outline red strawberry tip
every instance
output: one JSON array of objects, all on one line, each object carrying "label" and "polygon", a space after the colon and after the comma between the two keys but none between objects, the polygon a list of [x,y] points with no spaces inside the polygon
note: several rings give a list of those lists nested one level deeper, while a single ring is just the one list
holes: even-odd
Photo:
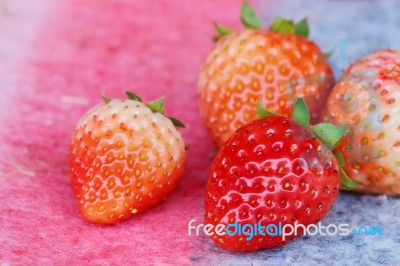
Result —
[{"label": "red strawberry tip", "polygon": [[[335,150],[347,132],[347,124],[342,128],[334,126],[333,124],[326,123],[322,123],[314,125],[310,125],[310,115],[308,107],[306,103],[303,98],[298,98],[293,109],[292,116],[292,120],[296,123],[308,129],[312,132],[314,136],[320,140],[327,149],[331,150]],[[360,185],[350,179],[344,169],[344,158],[340,151],[336,149],[335,154],[335,158],[337,159],[339,165],[341,178],[341,188],[345,190],[350,190],[358,188]],[[262,106],[261,102],[257,102],[257,113],[261,119],[268,116],[281,116],[266,109]]]}]

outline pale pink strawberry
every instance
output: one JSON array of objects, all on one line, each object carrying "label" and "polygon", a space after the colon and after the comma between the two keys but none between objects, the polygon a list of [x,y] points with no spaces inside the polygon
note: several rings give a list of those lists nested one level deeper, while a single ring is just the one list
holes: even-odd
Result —
[{"label": "pale pink strawberry", "polygon": [[172,191],[183,173],[185,158],[185,145],[181,135],[175,127],[184,125],[176,119],[164,116],[163,102],[162,98],[145,105],[138,96],[128,92],[129,100],[106,99],[107,103],[100,104],[87,112],[79,121],[73,134],[70,149],[70,156],[71,178],[79,209],[86,219],[93,222],[102,223],[115,223],[129,218],[133,215],[149,208],[156,204]]},{"label": "pale pink strawberry", "polygon": [[345,159],[345,169],[350,178],[360,184],[358,191],[362,192],[384,194],[400,196],[400,84],[400,51],[388,49],[377,51],[358,60],[347,68],[339,81],[330,93],[322,119],[338,125],[347,124],[350,132],[339,147]]}]

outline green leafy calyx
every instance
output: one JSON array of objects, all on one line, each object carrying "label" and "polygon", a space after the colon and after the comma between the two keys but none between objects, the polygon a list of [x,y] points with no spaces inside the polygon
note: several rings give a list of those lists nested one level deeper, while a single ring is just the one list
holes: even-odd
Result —
[{"label": "green leafy calyx", "polygon": [[102,98],[105,103],[109,103],[112,99],[108,97],[103,95]]},{"label": "green leafy calyx", "polygon": [[[165,111],[164,106],[164,97],[160,97],[162,98],[157,99],[146,104],[146,105],[149,109],[155,113],[159,113],[163,115]],[[125,92],[129,100],[131,100],[143,103],[143,100],[136,94],[130,91]],[[175,127],[185,127],[185,124],[181,121],[173,117],[165,116],[165,117],[169,119]],[[105,103],[108,104],[112,99],[108,97],[103,95],[102,98]]]},{"label": "green leafy calyx", "polygon": [[293,21],[284,19],[280,17],[277,17],[273,22],[271,26],[270,27],[270,31],[278,33],[287,34],[294,34],[295,32],[296,26],[294,22]]},{"label": "green leafy calyx", "polygon": [[[347,132],[347,124],[342,128],[326,123],[322,123],[315,125],[310,125],[310,115],[309,110],[305,101],[300,97],[296,102],[293,109],[292,117],[292,121],[312,131],[315,137],[321,140],[325,147],[330,150],[334,150],[338,145]],[[340,170],[341,182],[341,188],[347,190],[356,189],[359,185],[353,181],[349,178],[344,170],[345,160],[343,156],[338,149],[335,152],[335,156],[338,162]],[[257,102],[257,112],[259,119],[264,118],[268,116],[278,116],[280,115],[265,109],[262,105],[261,102]]]},{"label": "green leafy calyx", "polygon": [[164,99],[163,97],[156,100],[152,101],[147,104],[147,108],[148,106],[152,111],[157,113],[164,114],[165,111],[164,106]]},{"label": "green leafy calyx", "polygon": [[247,2],[244,2],[242,6],[240,14],[240,18],[242,23],[245,28],[254,29],[259,29],[262,27],[261,22],[255,11],[252,8]]},{"label": "green leafy calyx", "polygon": [[353,181],[349,178],[347,174],[341,166],[340,169],[341,183],[340,188],[346,190],[353,190],[358,188],[359,186],[359,184]]},{"label": "green leafy calyx", "polygon": [[259,101],[258,101],[256,106],[257,108],[257,115],[259,119],[260,119],[270,116],[282,116],[279,114],[275,113],[268,110],[263,107],[261,102]]},{"label": "green leafy calyx", "polygon": [[214,22],[214,26],[217,31],[217,33],[214,37],[214,41],[218,41],[219,40],[225,36],[230,34],[231,33],[235,31],[232,29],[221,25],[216,22]]},{"label": "green leafy calyx", "polygon": [[270,31],[283,34],[294,34],[308,38],[309,34],[309,28],[307,18],[302,19],[301,21],[296,24],[292,20],[288,20],[280,17],[277,17],[273,22],[270,28]]},{"label": "green leafy calyx", "polygon": [[359,186],[359,184],[351,180],[348,176],[344,169],[345,164],[345,160],[343,154],[338,150],[335,151],[335,156],[338,162],[340,170],[341,183],[340,188],[346,190],[350,190],[357,189]]},{"label": "green leafy calyx", "polygon": [[335,156],[338,162],[339,166],[344,167],[345,165],[345,160],[343,154],[338,150],[335,151]]},{"label": "green leafy calyx", "polygon": [[[244,27],[250,29],[259,29],[262,27],[260,19],[250,5],[246,2],[244,2],[241,8],[240,15],[240,19]],[[218,41],[219,40],[225,36],[235,31],[234,29],[227,27],[221,25],[221,24],[214,22],[214,26],[217,32],[217,34],[213,37],[214,41]]]},{"label": "green leafy calyx", "polygon": [[308,127],[310,123],[310,115],[309,110],[305,101],[301,98],[299,98],[296,102],[294,107],[292,115],[292,119],[297,123],[303,126]]},{"label": "green leafy calyx", "polygon": [[[287,34],[294,34],[308,38],[310,33],[307,17],[296,23],[291,20],[289,20],[279,17],[277,17],[273,22],[269,29],[270,31],[278,33]],[[262,29],[262,24],[260,19],[254,10],[246,0],[242,5],[240,12],[240,19],[243,26],[248,29]],[[214,22],[214,24],[217,34],[213,37],[214,41],[218,41],[223,37],[235,31],[233,28],[226,27]]]},{"label": "green leafy calyx", "polygon": [[311,126],[311,129],[315,136],[319,138],[327,148],[331,150],[335,149],[342,139],[346,133],[346,129],[344,128],[337,127],[331,124],[325,123],[321,123],[316,125]]},{"label": "green leafy calyx", "polygon": [[127,94],[128,99],[137,101],[142,102],[143,102],[141,98],[136,94],[132,92],[128,91],[126,91],[126,96]]},{"label": "green leafy calyx", "polygon": [[305,18],[296,24],[295,29],[295,34],[298,35],[302,36],[306,38],[310,37],[309,36],[309,28],[307,18]]},{"label": "green leafy calyx", "polygon": [[185,128],[185,124],[181,121],[173,117],[168,117],[170,116],[166,117],[170,120],[171,120],[171,121],[175,127],[180,127]]},{"label": "green leafy calyx", "polygon": [[[305,127],[310,129],[317,138],[321,140],[325,147],[331,150],[335,149],[341,141],[345,135],[347,131],[347,125],[342,128],[337,127],[331,124],[325,123],[310,126],[310,117],[309,110],[305,101],[301,98],[299,98],[296,103],[293,111],[292,118],[295,122]],[[350,179],[347,175],[343,167],[345,166],[345,160],[343,156],[339,150],[335,150],[335,156],[338,161],[341,179],[341,188],[347,190],[356,189],[359,185]]]},{"label": "green leafy calyx", "polygon": [[320,139],[327,148],[331,150],[335,149],[345,135],[346,133],[346,128],[340,128],[328,123],[322,123],[315,125],[310,125],[310,115],[309,110],[305,101],[300,97],[296,102],[293,110],[292,117],[293,121],[300,125],[310,129],[316,137]]}]

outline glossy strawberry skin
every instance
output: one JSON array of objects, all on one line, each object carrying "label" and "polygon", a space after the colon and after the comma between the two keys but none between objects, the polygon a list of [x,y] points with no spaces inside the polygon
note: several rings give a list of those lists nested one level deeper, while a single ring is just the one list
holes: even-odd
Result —
[{"label": "glossy strawberry skin", "polygon": [[156,204],[171,192],[182,175],[185,161],[185,150],[183,140],[181,136],[169,119],[160,114],[153,112],[141,102],[130,100],[113,100],[106,104],[101,104],[90,110],[82,117],[73,133],[70,149],[70,159],[71,179],[80,212],[91,222],[113,224],[128,219],[133,215],[148,209]]},{"label": "glossy strawberry skin", "polygon": [[305,38],[294,34],[283,34],[271,32],[264,30],[245,30],[233,33],[221,39],[207,57],[199,77],[200,109],[203,120],[217,146],[221,147],[234,131],[246,122],[256,119],[255,103],[260,100],[263,106],[276,113],[289,116],[297,97],[304,97],[312,114],[311,121],[316,122],[323,107],[327,96],[334,84],[333,73],[325,57],[317,45]]},{"label": "glossy strawberry skin", "polygon": [[346,161],[345,169],[349,177],[361,186],[355,191],[377,194],[386,194],[394,196],[400,196],[400,176],[398,172],[400,168],[400,118],[399,114],[400,106],[400,51],[385,49],[370,54],[361,58],[352,64],[344,71],[342,76],[329,95],[326,107],[320,119],[324,122],[329,122],[340,126],[347,124],[351,134],[345,137],[338,148],[342,153]]},{"label": "glossy strawberry skin", "polygon": [[[234,134],[221,149],[213,161],[206,188],[205,215],[205,223],[214,225],[235,223],[255,225],[260,221],[263,226],[270,224],[292,224],[296,221],[305,225],[316,223],[326,216],[337,196],[340,184],[339,167],[336,160],[328,150],[309,131],[285,118],[281,117],[267,117],[249,123],[237,130]],[[248,242],[243,236],[218,236],[214,234],[211,238],[217,245],[230,250],[246,252],[271,248],[282,245],[296,236],[292,236],[283,241],[280,236],[256,236]]]}]

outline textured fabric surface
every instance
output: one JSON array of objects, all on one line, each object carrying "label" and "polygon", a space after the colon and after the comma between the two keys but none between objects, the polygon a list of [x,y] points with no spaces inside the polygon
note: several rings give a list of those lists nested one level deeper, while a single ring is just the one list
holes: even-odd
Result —
[{"label": "textured fabric surface", "polygon": [[[397,265],[400,260],[400,200],[383,196],[364,196],[342,193],[324,223],[347,223],[353,226],[368,225],[381,225],[384,229],[384,237],[361,236],[333,237],[322,236],[302,237],[281,248],[249,254],[235,254],[218,248],[205,236],[187,236],[187,226],[190,219],[203,222],[204,188],[214,148],[201,123],[198,112],[196,87],[198,71],[207,52],[212,46],[210,39],[213,33],[212,20],[216,18],[229,26],[238,26],[238,11],[242,1],[166,0],[145,1],[111,0],[72,0],[68,1],[24,0],[2,0],[8,5],[0,11],[0,195],[0,265],[110,265],[136,263],[143,265],[251,265],[319,265],[328,263],[332,265],[373,264]],[[68,175],[67,149],[71,133],[79,117],[91,106],[99,102],[102,91],[112,97],[122,97],[125,89],[135,90],[148,100],[165,94],[167,112],[186,122],[187,126],[182,132],[189,147],[185,175],[173,194],[156,207],[120,224],[113,226],[101,226],[87,223],[78,212]],[[345,62],[377,48],[400,46],[398,26],[400,4],[396,1],[270,1],[253,1],[267,25],[276,14],[298,18],[308,15],[314,30],[311,38],[317,40],[325,51],[337,44],[342,44],[332,59],[338,76]]]}]

